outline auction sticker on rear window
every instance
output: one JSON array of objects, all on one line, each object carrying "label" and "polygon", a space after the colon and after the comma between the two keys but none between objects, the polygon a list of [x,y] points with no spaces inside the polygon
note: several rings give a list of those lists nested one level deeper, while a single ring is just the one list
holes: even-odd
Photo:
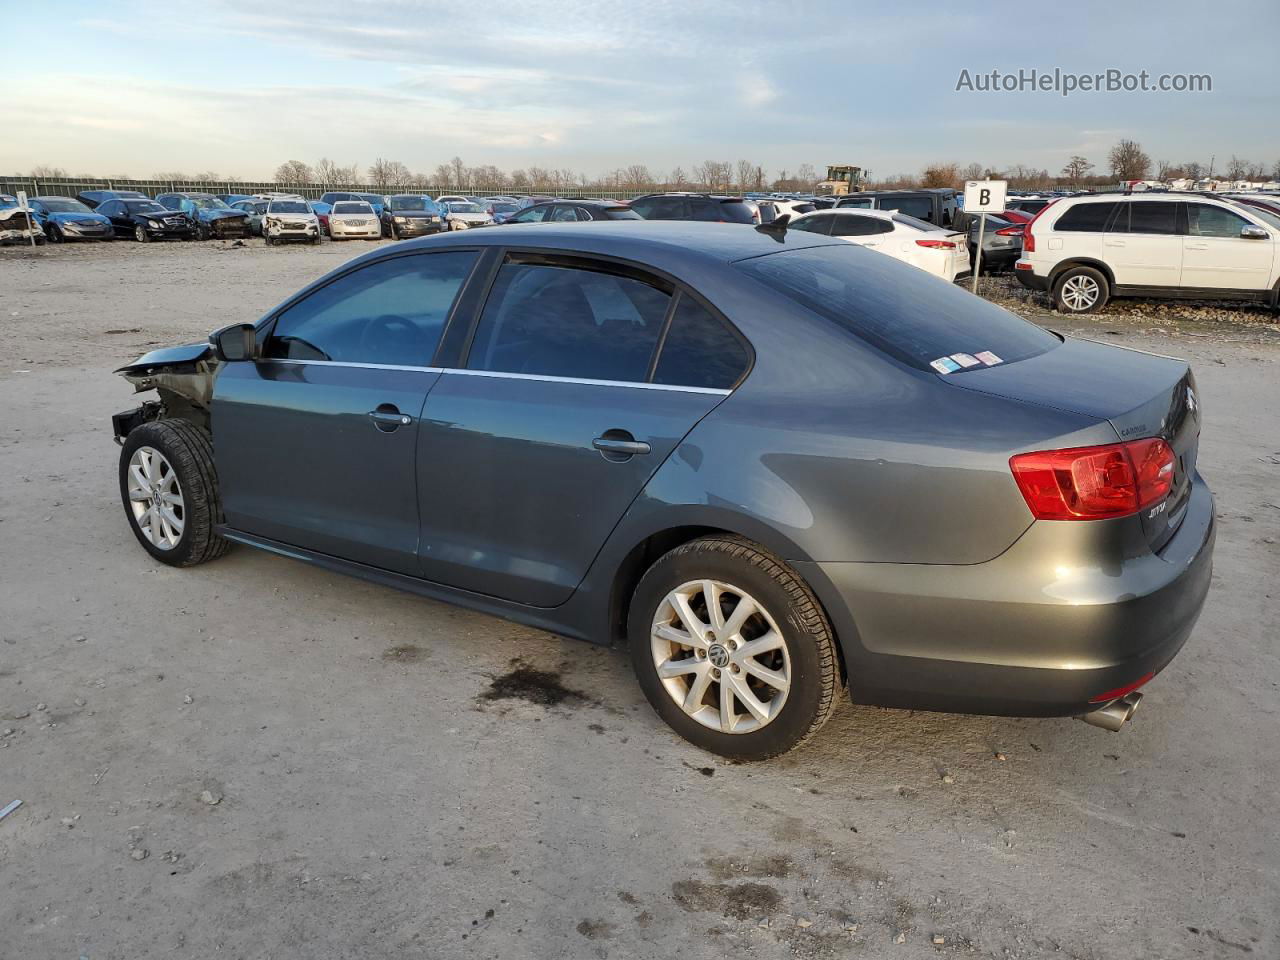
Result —
[{"label": "auction sticker on rear window", "polygon": [[992,366],[1003,362],[1001,358],[990,351],[980,351],[974,355],[979,361],[988,366]]},{"label": "auction sticker on rear window", "polygon": [[941,374],[948,374],[961,369],[960,365],[949,356],[939,358],[931,362],[930,366]]},{"label": "auction sticker on rear window", "polygon": [[972,355],[965,353],[956,353],[951,355],[951,359],[957,363],[960,367],[967,368],[978,366],[980,361]]}]

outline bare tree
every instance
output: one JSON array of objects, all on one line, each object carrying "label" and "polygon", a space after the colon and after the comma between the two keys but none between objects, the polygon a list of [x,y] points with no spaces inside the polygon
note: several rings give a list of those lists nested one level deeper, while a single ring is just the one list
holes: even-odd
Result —
[{"label": "bare tree", "polygon": [[1261,163],[1249,163],[1245,178],[1252,182],[1258,182],[1264,180],[1266,176],[1265,166]]},{"label": "bare tree", "polygon": [[653,186],[654,178],[646,164],[633,164],[619,171],[619,178],[622,189],[637,193],[649,190]]},{"label": "bare tree", "polygon": [[450,177],[452,185],[459,188],[466,186],[468,181],[468,169],[460,157],[455,155],[449,162]]},{"label": "bare tree", "polygon": [[795,179],[801,183],[799,189],[808,190],[812,190],[814,186],[818,181],[818,176],[815,169],[812,164],[806,162],[801,164],[798,168]]},{"label": "bare tree", "polygon": [[180,171],[161,171],[153,174],[151,179],[172,182],[177,181],[189,181],[190,177],[187,173]]},{"label": "bare tree", "polygon": [[1248,161],[1232,155],[1226,168],[1225,175],[1228,180],[1240,180],[1244,179],[1247,171]]},{"label": "bare tree", "polygon": [[339,166],[333,161],[326,157],[322,157],[314,166],[313,171],[316,181],[325,185],[330,185],[341,182],[338,176]]},{"label": "bare tree", "polygon": [[983,165],[977,162],[966,165],[960,172],[960,176],[962,180],[977,180],[984,179],[984,175],[985,169]]},{"label": "bare tree", "polygon": [[928,166],[923,170],[920,180],[922,186],[928,188],[957,187],[960,181],[960,173],[957,163],[936,163]]},{"label": "bare tree", "polygon": [[289,160],[279,166],[275,173],[275,182],[283,184],[294,184],[305,183],[314,181],[313,173],[309,165],[301,161],[295,160]]},{"label": "bare tree", "polygon": [[1094,166],[1088,159],[1080,155],[1073,155],[1063,167],[1062,174],[1071,186],[1078,186],[1083,178],[1087,176]]},{"label": "bare tree", "polygon": [[1112,175],[1121,180],[1138,180],[1145,179],[1149,172],[1151,162],[1149,157],[1137,142],[1123,138],[1110,151],[1108,159]]},{"label": "bare tree", "polygon": [[47,165],[37,165],[31,169],[29,176],[33,178],[65,178],[69,175],[64,168]]},{"label": "bare tree", "polygon": [[668,186],[672,189],[678,191],[685,190],[689,185],[688,177],[681,166],[676,166],[668,176]]},{"label": "bare tree", "polygon": [[1280,159],[1278,159],[1273,166],[1271,173],[1271,178],[1276,181],[1280,181]]},{"label": "bare tree", "polygon": [[733,170],[731,162],[707,160],[693,168],[695,177],[702,185],[713,191],[727,191],[731,185],[733,176]]},{"label": "bare tree", "polygon": [[225,179],[220,177],[217,172],[211,171],[203,171],[192,176],[191,180],[195,182],[204,183],[209,183],[221,181]]},{"label": "bare tree", "polygon": [[753,162],[741,159],[736,163],[736,182],[740,190],[744,192],[749,189],[753,180],[756,166]]},{"label": "bare tree", "polygon": [[334,173],[334,183],[349,185],[354,185],[360,182],[361,170],[359,163],[353,163],[345,166],[336,167]]},{"label": "bare tree", "polygon": [[1201,179],[1204,175],[1204,166],[1200,163],[1195,161],[1183,163],[1183,171],[1188,178],[1195,180]]}]

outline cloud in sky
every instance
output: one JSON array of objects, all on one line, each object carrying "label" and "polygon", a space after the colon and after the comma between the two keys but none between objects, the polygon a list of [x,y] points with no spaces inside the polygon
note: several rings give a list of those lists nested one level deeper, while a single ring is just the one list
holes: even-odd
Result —
[{"label": "cloud in sky", "polygon": [[[748,159],[772,169],[850,161],[886,174],[940,160],[1061,167],[1071,152],[1083,152],[1101,167],[1110,144],[1123,135],[1140,140],[1153,157],[1178,161],[1236,154],[1272,164],[1280,153],[1271,118],[1275,111],[1272,41],[1280,20],[1275,0],[1223,0],[1214,13],[1239,27],[1220,42],[1205,43],[1201,15],[1164,6],[1141,12],[1089,0],[1071,8],[1020,8],[1016,21],[951,5],[807,0],[781,8],[771,1],[493,0],[483,4],[416,0],[122,0],[108,7],[94,0],[66,0],[10,10],[10,32],[32,41],[11,49],[6,75],[6,115],[23,133],[0,142],[0,169],[17,173],[43,162],[81,172],[150,173],[173,168],[264,178],[284,159],[359,161],[388,156],[425,171],[457,154],[472,164],[566,166],[594,173],[638,161],[663,171],[708,159]],[[958,73],[1031,68],[1085,72],[1106,69],[1212,73],[1212,94],[982,94],[955,92]]]}]

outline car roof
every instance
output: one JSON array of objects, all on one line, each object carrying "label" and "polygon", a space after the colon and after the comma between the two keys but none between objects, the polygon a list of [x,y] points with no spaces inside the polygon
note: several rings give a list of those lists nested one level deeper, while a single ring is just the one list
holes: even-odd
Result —
[{"label": "car roof", "polygon": [[884,219],[891,219],[896,211],[893,210],[849,207],[838,207],[829,209],[817,210],[800,215],[806,217],[822,215],[857,216],[867,216]]},{"label": "car roof", "polygon": [[524,249],[534,248],[594,253],[647,263],[693,256],[726,263],[790,249],[822,246],[839,246],[846,241],[800,231],[767,231],[745,225],[688,221],[647,221],[625,220],[542,224],[509,224],[501,229],[455,232],[412,240],[393,249],[400,250],[410,245],[428,249],[438,249],[445,246],[505,246]]}]

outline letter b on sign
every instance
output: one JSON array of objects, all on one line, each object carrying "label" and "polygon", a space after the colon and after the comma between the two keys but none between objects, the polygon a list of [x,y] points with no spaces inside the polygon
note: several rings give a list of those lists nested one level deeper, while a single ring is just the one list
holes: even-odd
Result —
[{"label": "letter b on sign", "polygon": [[1005,211],[1006,201],[1007,182],[1002,180],[966,181],[964,196],[964,211],[971,213],[998,213]]}]

